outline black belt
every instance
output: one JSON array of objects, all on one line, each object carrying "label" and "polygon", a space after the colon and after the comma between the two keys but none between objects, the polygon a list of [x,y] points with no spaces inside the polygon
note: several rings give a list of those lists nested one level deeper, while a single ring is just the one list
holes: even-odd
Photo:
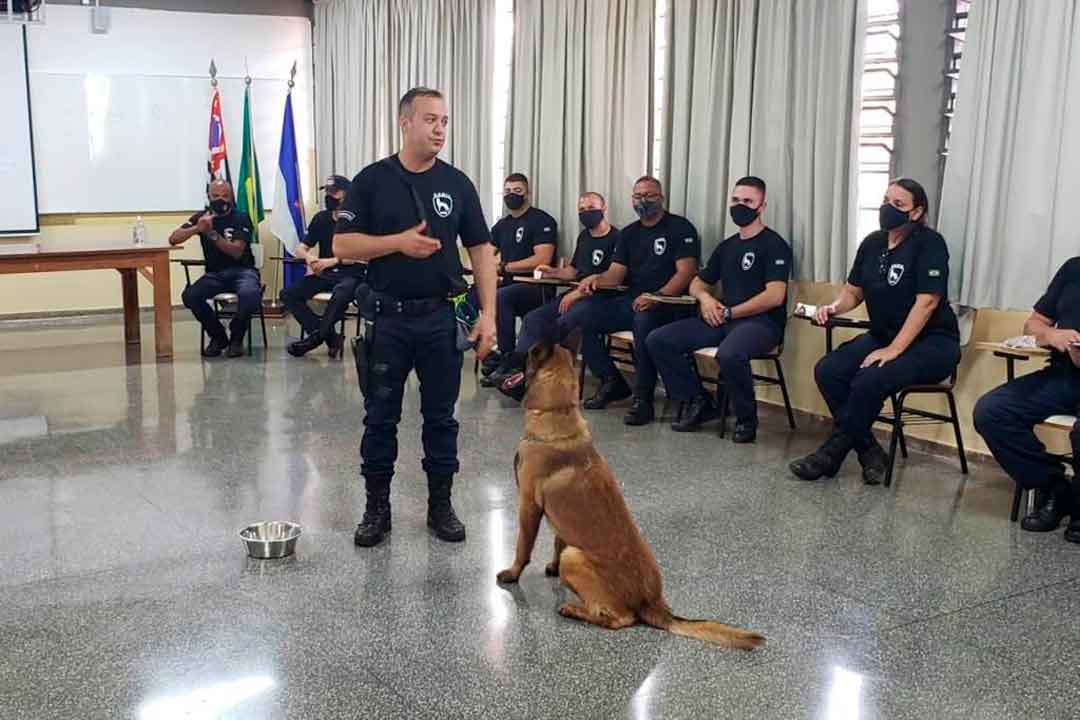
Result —
[{"label": "black belt", "polygon": [[450,306],[450,301],[446,298],[399,299],[380,293],[372,293],[372,299],[374,306],[374,312],[376,316],[381,315],[411,317],[418,317],[428,315],[441,309]]}]

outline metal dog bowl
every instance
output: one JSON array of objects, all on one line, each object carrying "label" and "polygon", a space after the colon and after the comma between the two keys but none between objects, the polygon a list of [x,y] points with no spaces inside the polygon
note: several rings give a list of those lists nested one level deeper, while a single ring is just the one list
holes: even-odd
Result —
[{"label": "metal dog bowl", "polygon": [[287,557],[293,554],[296,543],[302,532],[302,528],[299,524],[285,521],[270,521],[252,524],[241,530],[239,534],[245,545],[248,555],[253,558],[262,559],[275,559]]}]

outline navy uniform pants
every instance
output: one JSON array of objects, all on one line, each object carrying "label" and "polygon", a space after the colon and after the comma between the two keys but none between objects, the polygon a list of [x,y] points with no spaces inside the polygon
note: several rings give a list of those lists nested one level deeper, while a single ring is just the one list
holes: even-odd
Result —
[{"label": "navy uniform pants", "polygon": [[[544,286],[504,281],[505,283],[496,290],[496,333],[497,347],[500,355],[507,357],[516,351],[517,318],[525,316],[542,305],[544,301]],[[475,285],[470,289],[469,300],[476,309],[480,307],[478,292]],[[525,345],[521,348],[521,352],[527,352],[529,346]]]},{"label": "navy uniform pants", "polygon": [[458,471],[457,442],[459,426],[453,413],[459,394],[463,354],[456,346],[456,323],[452,306],[448,303],[435,311],[416,317],[382,313],[375,318],[369,358],[369,385],[365,398],[365,428],[361,445],[361,472],[369,485],[388,485],[392,478],[398,453],[397,428],[401,415],[404,388],[410,372],[415,371],[419,380],[422,419],[423,469],[431,479],[448,480]]},{"label": "navy uniform pants", "polygon": [[612,332],[633,330],[635,369],[635,393],[646,398],[652,398],[657,381],[657,370],[647,350],[647,339],[654,330],[677,320],[685,318],[693,311],[685,306],[671,305],[657,305],[645,311],[635,312],[632,306],[634,298],[627,295],[613,296],[594,296],[579,301],[578,305],[586,305],[581,311],[580,321],[583,332],[582,343],[582,356],[593,375],[602,380],[613,377],[617,370],[603,342],[604,336]]},{"label": "navy uniform pants", "polygon": [[[1064,479],[1065,468],[1061,458],[1049,454],[1034,432],[1035,425],[1054,415],[1080,415],[1080,371],[1061,362],[1040,371],[1017,378],[985,394],[975,406],[974,424],[998,462],[1017,484],[1026,489],[1041,488]],[[1074,468],[1080,456],[1080,422],[1070,431]]]},{"label": "navy uniform pants", "polygon": [[253,268],[235,267],[219,271],[206,273],[183,291],[182,302],[193,314],[211,338],[221,341],[226,340],[226,332],[208,301],[218,294],[225,293],[234,293],[238,296],[237,311],[230,323],[230,335],[236,341],[243,338],[251,318],[258,310],[261,302],[262,294],[259,272]]},{"label": "navy uniform pants", "polygon": [[862,361],[873,351],[888,345],[867,333],[843,344],[820,359],[815,368],[815,379],[836,423],[853,441],[857,450],[865,450],[874,442],[871,430],[887,399],[906,386],[938,383],[948,378],[955,369],[960,359],[959,342],[954,338],[943,335],[931,335],[917,339],[901,356],[883,366],[860,368]]},{"label": "navy uniform pants", "polygon": [[[324,338],[329,338],[334,331],[334,326],[344,317],[350,303],[354,298],[357,285],[361,282],[362,276],[358,271],[333,267],[318,275],[313,274],[305,276],[297,282],[281,290],[279,298],[308,335],[318,333]],[[327,304],[321,317],[313,312],[306,303],[317,294],[323,292],[331,292],[331,299]]]},{"label": "navy uniform pants", "polygon": [[646,343],[649,355],[663,379],[668,396],[680,402],[689,402],[703,391],[696,373],[692,353],[700,348],[717,346],[716,358],[720,374],[737,419],[746,422],[756,422],[757,415],[751,364],[751,359],[768,353],[776,348],[782,337],[777,326],[764,315],[737,319],[714,328],[700,318],[690,318],[675,322],[651,333]]},{"label": "navy uniform pants", "polygon": [[524,319],[517,340],[517,348],[520,353],[527,353],[532,346],[544,339],[550,339],[556,342],[562,342],[576,329],[582,326],[582,319],[588,311],[588,299],[584,298],[574,303],[566,313],[560,315],[559,308],[561,297],[544,304],[527,314]]}]

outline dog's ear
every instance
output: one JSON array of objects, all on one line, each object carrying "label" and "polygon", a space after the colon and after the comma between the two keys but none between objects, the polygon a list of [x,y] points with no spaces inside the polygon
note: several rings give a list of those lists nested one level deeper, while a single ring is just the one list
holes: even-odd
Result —
[{"label": "dog's ear", "polygon": [[582,329],[579,327],[573,330],[562,342],[561,345],[571,352],[572,356],[576,357],[579,354],[583,337]]},{"label": "dog's ear", "polygon": [[552,355],[554,351],[554,347],[550,339],[545,338],[532,346],[529,350],[526,361],[526,367],[532,371],[538,370]]}]

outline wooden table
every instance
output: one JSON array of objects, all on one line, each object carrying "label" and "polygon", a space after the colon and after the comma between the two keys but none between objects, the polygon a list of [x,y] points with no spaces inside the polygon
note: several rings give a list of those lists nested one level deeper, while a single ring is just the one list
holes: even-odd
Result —
[{"label": "wooden table", "polygon": [[694,296],[686,295],[671,296],[652,293],[643,293],[642,297],[647,300],[660,304],[690,306],[698,304],[698,301]]},{"label": "wooden table", "polygon": [[545,277],[538,278],[532,275],[514,275],[512,278],[513,282],[541,286],[541,298],[545,303],[554,299],[560,287],[571,287],[572,281],[557,278]]},{"label": "wooden table", "polygon": [[[797,312],[793,317],[810,322],[813,326],[822,327],[826,330],[826,352],[832,352],[834,344],[833,337],[833,330],[837,328],[846,328],[868,330],[871,326],[869,320],[862,320],[841,316],[831,316],[826,324],[822,324],[815,322],[812,314],[808,315]],[[799,306],[795,308],[798,310]]]},{"label": "wooden table", "polygon": [[1015,365],[1017,361],[1023,362],[1034,358],[1048,358],[1051,354],[1049,350],[1041,347],[1029,348],[1018,348],[1010,347],[1000,342],[991,342],[981,341],[975,343],[975,347],[980,350],[992,352],[994,356],[1005,359],[1007,363],[1007,378],[1010,382],[1015,379]]},{"label": "wooden table", "polygon": [[170,246],[163,244],[134,245],[129,239],[102,238],[98,230],[93,228],[94,233],[77,233],[84,236],[63,241],[43,240],[37,252],[0,253],[0,274],[51,272],[103,269],[115,269],[120,273],[124,316],[124,336],[127,344],[138,344],[140,340],[138,276],[143,275],[153,287],[156,356],[159,361],[173,358],[173,338],[169,254]]}]

